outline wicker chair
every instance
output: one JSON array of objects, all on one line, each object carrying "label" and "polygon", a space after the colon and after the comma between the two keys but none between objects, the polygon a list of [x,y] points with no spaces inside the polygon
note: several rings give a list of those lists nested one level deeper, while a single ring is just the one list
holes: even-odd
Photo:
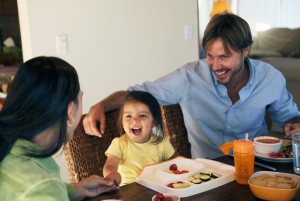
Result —
[{"label": "wicker chair", "polygon": [[[105,152],[113,138],[120,136],[116,123],[119,111],[115,110],[106,114],[106,125],[105,134],[102,138],[91,136],[86,134],[83,128],[82,121],[85,115],[83,115],[77,129],[75,131],[72,139],[64,148],[64,152],[66,159],[71,182],[75,183],[91,175],[98,175],[102,176],[102,170],[106,160]],[[170,140],[175,149],[177,155],[178,155],[190,158],[190,145],[188,141],[186,128],[185,127],[180,106],[177,103],[176,105],[164,106],[161,107],[165,134],[170,137]]]},{"label": "wicker chair", "polygon": [[117,120],[119,111],[115,110],[106,114],[106,124],[105,133],[102,138],[91,136],[86,134],[83,127],[82,121],[85,115],[83,115],[71,141],[67,143],[64,147],[64,152],[67,163],[71,183],[75,183],[91,175],[98,175],[102,176],[102,169],[106,160],[105,152],[114,137],[120,136],[118,129],[116,125]]},{"label": "wicker chair", "polygon": [[191,158],[190,144],[188,140],[188,137],[181,108],[179,104],[175,104],[173,105],[163,106],[161,107],[162,111],[163,124],[164,128],[164,132],[166,136],[169,136],[171,142],[176,152],[177,157],[178,156],[183,156],[189,158]]}]

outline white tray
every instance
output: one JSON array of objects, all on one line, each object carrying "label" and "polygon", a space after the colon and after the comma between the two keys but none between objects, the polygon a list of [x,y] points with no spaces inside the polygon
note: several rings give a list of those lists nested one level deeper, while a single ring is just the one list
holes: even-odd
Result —
[{"label": "white tray", "polygon": [[[174,159],[170,160],[154,165],[147,166],[142,170],[141,174],[137,177],[136,182],[142,185],[158,192],[170,193],[178,195],[180,197],[186,197],[201,193],[223,185],[229,183],[235,179],[234,173],[235,171],[234,167],[226,164],[211,160],[207,159],[190,159],[182,157],[177,157]],[[196,171],[200,172],[204,170],[208,170],[213,172],[220,173],[222,176],[214,180],[199,184],[194,184],[185,180],[188,176],[192,176]],[[163,170],[167,169],[170,165],[176,163],[179,170],[186,169],[191,171],[183,175],[173,175],[169,173],[164,173]],[[170,188],[166,186],[168,184],[172,182],[177,182],[182,181],[190,184],[190,187],[179,189]]]}]

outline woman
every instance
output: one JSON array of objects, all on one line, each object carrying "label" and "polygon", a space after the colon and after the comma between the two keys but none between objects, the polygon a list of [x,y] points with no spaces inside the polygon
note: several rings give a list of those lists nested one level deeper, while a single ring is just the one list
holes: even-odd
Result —
[{"label": "woman", "polygon": [[117,188],[112,181],[106,181],[102,178],[95,175],[83,180],[76,184],[66,184],[60,179],[59,172],[59,168],[51,156],[60,150],[65,143],[72,138],[73,133],[79,122],[82,114],[82,92],[80,88],[77,72],[70,64],[58,58],[52,57],[38,57],[25,62],[18,71],[15,77],[0,114],[0,196],[2,201],[25,200],[31,201],[38,200],[57,200],[61,201],[68,200],[81,200],[88,197],[93,197],[101,193],[112,190]]}]

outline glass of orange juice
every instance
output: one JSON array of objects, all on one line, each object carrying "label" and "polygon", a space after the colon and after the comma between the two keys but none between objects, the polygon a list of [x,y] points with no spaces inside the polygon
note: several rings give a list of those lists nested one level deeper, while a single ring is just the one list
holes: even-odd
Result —
[{"label": "glass of orange juice", "polygon": [[252,141],[250,140],[244,139],[234,140],[233,147],[234,156],[235,172],[236,182],[240,184],[247,185],[250,177],[254,172],[254,160],[255,156],[254,151],[254,145]]}]

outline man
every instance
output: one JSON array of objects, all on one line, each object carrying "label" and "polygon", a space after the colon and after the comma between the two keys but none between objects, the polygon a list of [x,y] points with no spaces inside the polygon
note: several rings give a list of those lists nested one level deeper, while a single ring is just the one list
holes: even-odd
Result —
[{"label": "man", "polygon": [[[146,90],[155,96],[161,105],[180,103],[182,110],[191,145],[192,157],[213,158],[223,155],[218,148],[223,143],[237,139],[244,138],[247,132],[250,139],[268,133],[265,118],[266,111],[270,112],[272,121],[278,123],[284,130],[287,135],[300,131],[300,113],[285,85],[285,79],[281,73],[270,65],[247,57],[253,42],[250,28],[247,22],[238,16],[226,13],[214,16],[210,21],[205,31],[202,44],[208,59],[189,63],[173,72],[160,78],[154,82],[148,82],[128,88],[128,90]],[[118,107],[122,98],[128,92],[120,91],[109,96],[92,107],[84,120],[85,131],[90,134],[100,136],[104,133],[105,123],[104,111],[109,111]],[[100,132],[96,126],[96,120],[100,121]]]}]

